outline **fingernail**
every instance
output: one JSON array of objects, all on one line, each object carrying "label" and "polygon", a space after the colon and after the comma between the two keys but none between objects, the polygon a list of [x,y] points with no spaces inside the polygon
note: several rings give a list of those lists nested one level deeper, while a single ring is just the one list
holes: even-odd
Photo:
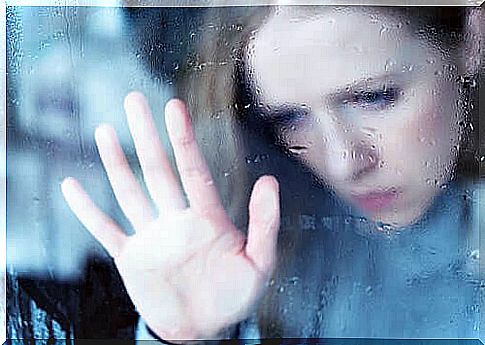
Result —
[{"label": "fingernail", "polygon": [[66,177],[65,179],[61,181],[60,186],[61,191],[64,193],[65,193],[69,192],[70,188],[71,190],[76,182],[76,180],[72,177]]},{"label": "fingernail", "polygon": [[61,191],[64,191],[66,187],[66,184],[70,182],[69,181],[73,178],[69,177],[64,178],[59,184],[59,188],[60,186]]},{"label": "fingernail", "polygon": [[105,140],[107,133],[108,135],[109,127],[105,124],[100,124],[95,130],[95,137],[96,141],[107,141]]},{"label": "fingernail", "polygon": [[171,134],[178,138],[184,137],[186,130],[184,115],[180,113],[173,102],[169,102],[166,107],[166,124],[167,128]]},{"label": "fingernail", "polygon": [[150,109],[146,99],[142,93],[135,91],[127,95],[124,102],[124,106],[126,111],[126,115],[130,118],[134,117],[135,119],[142,115],[150,114]]},{"label": "fingernail", "polygon": [[[278,206],[278,200],[277,196],[278,190],[278,186],[273,179],[273,178],[268,176],[264,178],[273,180],[269,183],[267,182],[266,188],[262,190],[263,195],[262,198],[262,204],[263,202],[262,208],[264,213],[263,217],[265,217],[268,221],[273,219],[275,215],[275,211]],[[276,191],[273,190],[276,186]]]},{"label": "fingernail", "polygon": [[143,94],[141,92],[137,91],[132,91],[125,97],[124,102],[125,106],[130,107],[136,107],[145,100],[145,98]]},{"label": "fingernail", "polygon": [[101,124],[96,128],[95,133],[95,140],[97,144],[102,144],[106,146],[108,145],[112,145],[113,143],[113,136],[117,134],[116,133],[113,128],[109,125],[105,124]]}]

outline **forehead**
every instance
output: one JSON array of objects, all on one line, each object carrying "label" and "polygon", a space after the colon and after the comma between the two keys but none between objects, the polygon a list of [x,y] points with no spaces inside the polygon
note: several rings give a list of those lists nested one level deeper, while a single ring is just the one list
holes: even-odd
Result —
[{"label": "forehead", "polygon": [[415,65],[425,60],[425,55],[432,53],[424,48],[418,39],[414,39],[401,18],[384,10],[357,8],[329,8],[315,9],[313,14],[306,10],[304,15],[298,10],[291,7],[280,10],[261,27],[248,49],[248,64],[256,83],[263,92],[271,92],[273,97],[281,97],[283,101],[300,101],[308,95],[308,89],[319,95],[335,91],[335,87],[344,87],[360,79],[398,72],[407,65]]}]

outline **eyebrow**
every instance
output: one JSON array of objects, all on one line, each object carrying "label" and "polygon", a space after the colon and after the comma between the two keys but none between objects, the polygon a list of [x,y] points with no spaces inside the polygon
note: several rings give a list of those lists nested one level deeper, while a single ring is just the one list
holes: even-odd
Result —
[{"label": "eyebrow", "polygon": [[[397,73],[393,72],[391,73],[387,73],[377,76],[372,77],[364,78],[355,82],[347,84],[344,88],[337,89],[338,91],[328,94],[327,98],[333,102],[331,103],[342,101],[348,98],[351,94],[357,90],[361,91],[364,90],[372,90],[377,87],[388,86],[387,84],[394,84],[394,80],[399,79],[399,84],[402,84],[402,73]],[[342,89],[345,91],[340,91]]]},{"label": "eyebrow", "polygon": [[[329,93],[325,96],[332,104],[340,104],[350,96],[356,90],[375,89],[376,86],[385,86],[382,84],[387,84],[395,79],[399,79],[399,84],[403,84],[402,77],[402,73],[391,72],[393,73],[387,73],[380,75],[371,77],[367,77],[345,85],[344,87],[336,88],[337,91]],[[275,114],[277,119],[283,117],[287,114],[297,112],[310,112],[312,107],[302,104],[288,103],[286,104],[278,104],[268,105],[267,108],[271,109],[270,114],[273,119]]]}]

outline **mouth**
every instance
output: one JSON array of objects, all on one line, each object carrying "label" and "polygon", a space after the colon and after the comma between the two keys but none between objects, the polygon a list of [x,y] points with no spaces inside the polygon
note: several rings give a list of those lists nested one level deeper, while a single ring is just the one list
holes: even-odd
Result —
[{"label": "mouth", "polygon": [[363,210],[369,212],[373,212],[388,209],[398,198],[401,193],[398,189],[394,188],[391,188],[383,190],[378,190],[361,193],[352,193],[351,199],[357,206]]}]

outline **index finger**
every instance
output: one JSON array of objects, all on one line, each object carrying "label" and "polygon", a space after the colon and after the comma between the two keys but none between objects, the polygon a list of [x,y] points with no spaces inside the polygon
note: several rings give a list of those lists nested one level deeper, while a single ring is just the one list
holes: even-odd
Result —
[{"label": "index finger", "polygon": [[211,174],[204,158],[201,153],[196,141],[187,108],[183,102],[177,99],[173,99],[167,103],[165,111],[166,122],[167,128],[174,152],[178,170],[186,193],[190,203],[190,207],[199,214],[210,217],[225,217],[225,212],[214,184]]}]

